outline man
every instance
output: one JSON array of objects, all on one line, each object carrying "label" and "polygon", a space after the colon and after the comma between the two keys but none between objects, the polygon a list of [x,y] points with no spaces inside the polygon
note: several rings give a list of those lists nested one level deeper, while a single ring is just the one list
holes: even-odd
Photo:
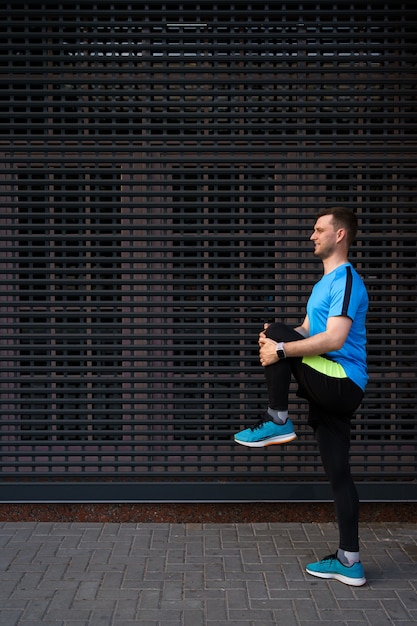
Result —
[{"label": "man", "polygon": [[359,518],[359,499],[351,474],[349,460],[351,420],[362,399],[368,378],[366,360],[366,339],[365,322],[368,305],[367,292],[362,280],[348,260],[348,252],[357,230],[357,221],[354,213],[342,207],[320,210],[310,239],[314,245],[314,253],[323,263],[324,275],[314,287],[307,304],[307,314],[301,326],[294,329],[280,323],[266,324],[259,336],[260,361],[265,370],[269,403],[265,418],[257,424],[238,433],[234,438],[237,443],[251,447],[258,447],[286,443],[296,438],[292,423],[288,416],[288,393],[292,374],[298,383],[298,396],[307,399],[309,405],[308,422],[315,434],[324,469],[332,487],[339,529],[339,548],[335,554],[307,566],[308,573],[321,578],[333,578],[350,585],[359,586],[366,582],[359,556],[358,522]]}]

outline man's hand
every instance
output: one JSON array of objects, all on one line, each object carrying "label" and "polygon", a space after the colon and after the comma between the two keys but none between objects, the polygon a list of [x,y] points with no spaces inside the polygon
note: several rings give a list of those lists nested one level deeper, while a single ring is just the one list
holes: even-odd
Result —
[{"label": "man's hand", "polygon": [[264,332],[260,332],[258,341],[260,361],[263,367],[276,363],[279,360],[276,352],[278,343],[273,340],[266,337]]}]

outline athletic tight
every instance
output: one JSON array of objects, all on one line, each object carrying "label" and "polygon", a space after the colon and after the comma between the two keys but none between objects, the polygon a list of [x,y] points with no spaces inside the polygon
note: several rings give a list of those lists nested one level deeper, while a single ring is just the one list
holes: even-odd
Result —
[{"label": "athletic tight", "polygon": [[[288,358],[266,367],[265,369],[270,409],[284,410],[288,409],[288,398],[291,375],[298,381],[297,395],[307,400],[309,405],[308,423],[313,428],[321,457],[323,467],[332,489],[339,529],[339,549],[354,552],[359,552],[358,526],[359,514],[359,501],[357,491],[351,473],[349,460],[350,440],[350,422],[363,397],[363,391],[348,378],[334,378],[317,371],[302,362],[302,358]],[[286,325],[277,323],[267,327],[266,336],[276,341],[288,342],[303,339],[301,335]]]}]

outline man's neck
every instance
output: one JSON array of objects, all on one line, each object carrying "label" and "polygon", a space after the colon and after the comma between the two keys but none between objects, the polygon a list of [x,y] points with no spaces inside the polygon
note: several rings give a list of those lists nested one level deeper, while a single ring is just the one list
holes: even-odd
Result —
[{"label": "man's neck", "polygon": [[332,255],[332,256],[322,261],[323,262],[324,274],[328,274],[334,270],[338,267],[345,264],[349,262],[347,256]]}]

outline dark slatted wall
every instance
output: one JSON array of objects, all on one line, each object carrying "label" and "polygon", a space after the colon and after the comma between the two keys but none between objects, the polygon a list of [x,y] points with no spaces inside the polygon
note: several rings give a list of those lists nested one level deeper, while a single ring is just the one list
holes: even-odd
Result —
[{"label": "dark slatted wall", "polygon": [[416,115],[417,11],[413,0],[288,2],[6,2],[2,9],[0,120],[1,244],[1,491],[3,500],[309,500],[329,497],[314,442],[306,423],[306,405],[293,398],[290,409],[300,438],[290,445],[252,451],[233,444],[233,432],[256,421],[267,400],[257,353],[257,334],[265,320],[280,319],[296,325],[304,318],[306,298],[321,269],[308,242],[316,212],[325,204],[343,204],[356,209],[362,227],[351,257],[367,284],[371,300],[368,324],[370,380],[367,396],[354,424],[352,462],[364,499],[415,499],[416,461]]}]

